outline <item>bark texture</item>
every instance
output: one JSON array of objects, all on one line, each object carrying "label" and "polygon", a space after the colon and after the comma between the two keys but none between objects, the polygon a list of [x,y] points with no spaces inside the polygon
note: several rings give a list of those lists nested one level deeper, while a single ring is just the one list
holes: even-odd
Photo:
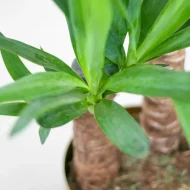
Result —
[{"label": "bark texture", "polygon": [[103,190],[110,182],[113,178],[117,176],[120,166],[120,154],[118,150],[107,138],[103,133],[97,124],[95,120],[93,115],[88,112],[82,116],[74,121],[74,164],[76,176],[77,180],[81,186],[82,190]]},{"label": "bark texture", "polygon": [[[151,141],[153,150],[162,153],[169,153],[177,149],[179,145],[181,133],[181,127],[174,109],[172,102],[169,98],[161,98],[145,97],[143,102],[142,111],[140,119],[141,125],[143,126],[147,133]],[[185,50],[181,50],[162,56],[162,57],[152,61],[152,64],[164,63],[168,65],[167,69],[174,70],[184,70]]]}]

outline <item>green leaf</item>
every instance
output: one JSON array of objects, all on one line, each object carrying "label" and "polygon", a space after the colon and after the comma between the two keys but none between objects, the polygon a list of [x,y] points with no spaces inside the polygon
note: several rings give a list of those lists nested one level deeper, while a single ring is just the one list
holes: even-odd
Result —
[{"label": "green leaf", "polygon": [[0,102],[5,102],[9,101],[22,100],[26,101],[31,100],[39,96],[46,95],[44,94],[49,94],[62,93],[70,90],[76,87],[78,87],[87,88],[85,83],[84,83],[80,80],[72,76],[62,72],[49,72],[45,73],[39,73],[27,76],[19,80],[18,80],[14,83],[1,88],[0,89]]},{"label": "green leaf", "polygon": [[48,129],[46,128],[40,127],[39,132],[39,133],[41,144],[44,144],[48,137],[50,133],[50,130],[52,129]]},{"label": "green leaf", "polygon": [[181,121],[183,132],[184,130],[184,135],[185,135],[188,142],[189,144],[190,142],[190,102],[186,102],[177,100],[173,100],[174,102],[174,106],[175,104],[176,109],[179,119]]},{"label": "green leaf", "polygon": [[[30,123],[32,119],[37,119],[41,117],[45,114],[52,110],[59,108],[61,106],[74,104],[78,102],[83,102],[83,108],[81,112],[77,112],[73,111],[72,114],[70,111],[70,117],[69,117],[71,120],[75,118],[76,117],[76,113],[80,113],[78,116],[82,115],[87,109],[88,106],[85,100],[84,99],[88,96],[83,91],[79,89],[78,91],[77,89],[72,91],[62,94],[55,96],[46,96],[39,98],[35,100],[26,107],[21,114],[20,117],[17,122],[13,128],[11,132],[11,135],[14,135],[26,128],[29,123]],[[68,120],[68,115],[66,115],[66,116]],[[46,127],[47,129],[47,125],[42,127]],[[64,118],[63,116],[63,120],[65,120]]]},{"label": "green leaf", "polygon": [[78,77],[78,76],[71,68],[58,58],[46,52],[28,45],[18,41],[4,37],[5,36],[0,35],[0,49],[3,50],[16,54],[30,61],[40,65],[47,68],[53,69],[57,71],[63,71],[67,73],[76,77]]},{"label": "green leaf", "polygon": [[[86,79],[90,87],[90,89],[93,93],[97,92],[102,75],[102,68],[104,64],[104,54],[108,33],[111,26],[112,19],[112,15],[111,4],[110,0],[92,0],[87,2],[86,0],[68,0],[69,8],[69,19],[70,23],[69,27],[75,42],[78,42],[73,45],[79,63],[84,73]],[[97,9],[99,11],[93,11]]]},{"label": "green leaf", "polygon": [[[51,71],[49,72],[55,72],[55,70],[53,69],[44,67],[44,70],[47,72]],[[44,51],[44,50],[40,45],[40,50]]]},{"label": "green leaf", "polygon": [[44,67],[45,71],[48,72],[55,72],[55,70],[48,68]]},{"label": "green leaf", "polygon": [[105,84],[104,89],[105,90],[110,90],[116,92],[127,92],[137,94],[141,94],[146,96],[167,97],[172,97],[181,99],[185,100],[185,101],[190,99],[190,72],[176,71],[167,70],[167,69],[159,66],[146,64],[146,65],[133,66],[127,69],[120,72],[109,78],[107,84]]},{"label": "green leaf", "polygon": [[111,91],[108,90],[106,91],[102,94],[103,99],[104,98],[106,98],[110,96],[110,95],[114,95],[115,93]]},{"label": "green leaf", "polygon": [[68,0],[53,0],[55,3],[61,10],[65,15],[67,22],[70,34],[70,37],[72,42],[73,48],[75,52],[75,53],[77,56],[76,47],[77,44],[75,36],[74,31],[72,28],[71,15],[70,17],[69,6]]},{"label": "green leaf", "polygon": [[[128,29],[128,25],[126,19],[121,14],[119,8],[117,4],[119,1],[121,4],[121,1],[119,0],[115,1],[115,0],[114,1],[116,4],[113,8],[114,14],[111,28],[109,34],[106,47],[106,58],[107,58],[114,63],[119,65],[121,67],[125,64],[126,60],[126,58],[125,51],[123,46],[124,42]],[[124,10],[124,14],[126,14],[125,12],[125,8]],[[119,6],[122,6],[123,9],[123,4]]]},{"label": "green leaf", "polygon": [[139,48],[137,52],[138,56],[138,60],[141,60],[147,54],[157,46],[167,39],[168,38],[174,33],[189,19],[190,15],[190,1],[184,0],[170,0],[160,14],[143,42]]},{"label": "green leaf", "polygon": [[3,59],[6,67],[9,73],[13,79],[13,80],[17,80],[21,78],[30,74],[31,74],[30,72],[23,63],[19,57],[15,54],[13,54],[9,52],[3,50],[1,51],[2,57]]},{"label": "green leaf", "polygon": [[16,102],[12,103],[8,103],[0,104],[0,115],[11,116],[18,116],[23,109],[27,106],[27,104],[23,102]]},{"label": "green leaf", "polygon": [[80,116],[84,113],[85,113],[87,109],[87,105],[86,102],[76,102],[78,103],[69,104],[60,106],[47,112],[40,117],[38,119],[38,123],[45,128],[53,128],[61,126]]},{"label": "green leaf", "polygon": [[158,64],[154,64],[161,67],[168,67],[169,65],[164,63],[160,63]]},{"label": "green leaf", "polygon": [[101,100],[97,105],[96,104],[94,109],[95,113],[95,117],[100,127],[103,131],[114,144],[123,152],[132,156],[134,156],[139,158],[143,158],[148,155],[149,149],[149,142],[147,137],[142,129],[132,116],[121,106],[116,103],[117,102],[103,99],[105,100]]},{"label": "green leaf", "polygon": [[177,31],[178,32],[185,29],[190,26],[190,19]]},{"label": "green leaf", "polygon": [[128,65],[132,65],[132,64],[136,63],[137,59],[137,54],[136,52],[139,39],[140,35],[140,27],[141,23],[140,18],[141,14],[140,16],[141,10],[142,0],[125,0],[126,3],[127,1],[127,7],[128,21],[130,26],[129,31],[129,43],[127,59]]},{"label": "green leaf", "polygon": [[52,0],[56,3],[54,4],[58,4],[57,5],[64,13],[67,18],[69,14],[68,5],[68,0]]},{"label": "green leaf", "polygon": [[187,28],[176,33],[169,38],[165,41],[162,43],[152,51],[146,56],[144,58],[142,61],[146,61],[151,60],[155,58],[159,57],[165,54],[179,50],[190,46],[190,27],[187,27]]},{"label": "green leaf", "polygon": [[109,76],[111,76],[118,72],[119,72],[119,68],[118,65],[114,64],[109,64],[105,66],[104,67],[103,69],[105,73]]},{"label": "green leaf", "polygon": [[120,14],[120,16],[121,16],[127,20],[128,23],[129,21],[129,20],[127,12],[127,8],[128,2],[130,0],[116,0],[112,1],[112,6],[115,8],[113,9],[118,11],[116,12]]},{"label": "green leaf", "polygon": [[134,32],[135,33],[135,37],[134,39],[136,43],[138,43],[140,32],[140,17],[142,2],[142,0],[124,0],[125,4],[127,3],[127,9],[126,13],[129,15],[127,16],[129,20],[128,21],[130,25],[131,29],[131,32]]},{"label": "green leaf", "polygon": [[143,0],[141,14],[141,31],[140,36],[139,45],[143,42],[149,31],[153,25],[159,15],[165,6],[168,2],[170,0]]}]

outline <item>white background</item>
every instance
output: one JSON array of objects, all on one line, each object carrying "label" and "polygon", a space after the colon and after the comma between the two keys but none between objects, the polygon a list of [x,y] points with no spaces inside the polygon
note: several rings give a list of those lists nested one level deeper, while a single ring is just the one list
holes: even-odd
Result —
[{"label": "white background", "polygon": [[[38,135],[38,126],[33,122],[23,134],[11,139],[8,137],[8,133],[12,125],[16,119],[14,118],[0,116],[0,190],[53,190],[65,190],[63,178],[63,160],[64,152],[72,136],[72,123],[60,128],[57,128],[52,131],[45,145],[43,147],[40,143]],[[60,10],[55,6],[51,0],[0,0],[0,32],[1,32],[8,37],[22,41],[36,47],[41,47],[45,50],[59,57],[69,64],[70,64],[75,57],[71,45],[68,30],[64,17]],[[141,96],[135,96],[122,94],[116,98],[118,102],[124,105],[130,105],[139,104],[141,101]],[[6,70],[1,58],[0,59],[0,87],[13,81],[12,80]],[[39,67],[24,60],[28,67],[35,73],[43,70]],[[186,67],[190,61],[190,51],[188,48],[187,52]]]}]

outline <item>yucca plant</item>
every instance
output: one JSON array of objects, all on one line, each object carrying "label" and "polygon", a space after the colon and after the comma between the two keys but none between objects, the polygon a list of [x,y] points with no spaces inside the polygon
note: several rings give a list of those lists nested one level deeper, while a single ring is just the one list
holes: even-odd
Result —
[{"label": "yucca plant", "polygon": [[[145,157],[149,151],[149,141],[143,130],[139,125],[125,109],[114,101],[106,99],[107,95],[119,92],[125,92],[137,94],[141,94],[146,96],[169,97],[173,100],[179,117],[182,123],[186,138],[190,141],[189,119],[190,109],[190,73],[179,71],[170,71],[164,68],[162,64],[154,65],[147,64],[147,62],[164,54],[183,48],[190,46],[190,27],[184,25],[190,16],[190,0],[169,0],[165,6],[158,0],[136,0],[68,0],[54,0],[64,13],[66,17],[73,47],[76,57],[84,74],[85,80],[75,73],[65,62],[41,49],[35,48],[21,42],[5,37],[2,33],[0,36],[0,48],[4,62],[10,74],[15,82],[0,89],[0,114],[5,115],[20,116],[10,134],[14,135],[26,128],[32,119],[36,119],[41,126],[39,132],[42,143],[44,143],[51,129],[62,125],[82,115],[88,111],[94,116],[102,132],[117,146],[119,150],[129,155],[141,158]],[[18,56],[22,57],[28,60],[44,67],[47,72],[32,74],[24,65]],[[127,56],[125,53],[123,45],[127,32],[129,35],[129,46]],[[102,184],[91,184],[94,187],[82,185],[84,189],[103,189]],[[159,6],[160,12],[159,16],[155,17]],[[109,159],[109,151],[107,151],[107,162]],[[147,14],[147,10],[153,10]],[[94,169],[92,166],[89,171]],[[106,185],[109,181],[104,182]],[[92,183],[95,181],[91,179]]]}]

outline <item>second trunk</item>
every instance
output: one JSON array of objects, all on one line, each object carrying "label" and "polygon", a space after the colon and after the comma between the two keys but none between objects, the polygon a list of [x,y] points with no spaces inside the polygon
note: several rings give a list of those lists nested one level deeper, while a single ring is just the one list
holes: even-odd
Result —
[{"label": "second trunk", "polygon": [[[141,124],[145,129],[151,141],[153,150],[163,153],[169,153],[177,149],[179,145],[180,138],[181,132],[181,127],[176,115],[174,108],[174,107],[171,100],[167,98],[161,98],[145,97],[144,100],[142,108],[141,120]],[[152,65],[153,64],[163,63],[168,65],[167,68],[171,70],[183,70],[184,68],[185,50],[181,50],[166,55],[158,59],[152,61]]]}]

